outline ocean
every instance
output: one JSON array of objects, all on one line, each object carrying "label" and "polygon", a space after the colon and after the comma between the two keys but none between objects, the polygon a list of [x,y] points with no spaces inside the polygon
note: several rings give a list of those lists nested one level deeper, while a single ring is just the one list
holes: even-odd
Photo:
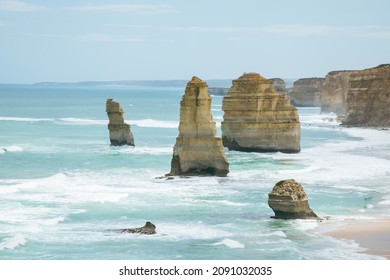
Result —
[{"label": "ocean", "polygon": [[[157,179],[170,171],[173,146],[178,133],[180,99],[184,91],[183,87],[79,86],[40,85],[0,85],[0,260],[24,259],[89,260],[177,260],[229,260],[378,259],[382,257],[369,255],[352,240],[338,240],[324,234],[324,229],[347,219],[390,218],[390,134],[388,130],[340,127],[333,115],[320,115],[320,108],[299,108],[301,127],[301,152],[297,154],[225,152],[230,164],[230,172],[227,177],[177,177],[173,180]],[[267,203],[268,194],[279,180],[293,178],[302,184],[309,198],[310,206],[324,221],[304,220],[275,220],[270,218],[273,214]],[[105,104],[107,98],[112,98],[121,104],[135,139],[135,147],[110,147]],[[157,234],[149,236],[118,233],[119,229],[140,227],[150,220],[157,228]],[[223,117],[221,96],[212,96],[212,113],[221,136],[220,123]]]}]

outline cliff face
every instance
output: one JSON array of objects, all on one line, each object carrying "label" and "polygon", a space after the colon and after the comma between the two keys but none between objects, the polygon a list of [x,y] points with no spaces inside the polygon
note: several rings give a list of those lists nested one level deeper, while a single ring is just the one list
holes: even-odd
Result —
[{"label": "cliff face", "polygon": [[342,122],[343,125],[360,126],[379,126],[390,127],[390,64],[386,64],[352,73],[350,77],[348,94],[346,101],[346,116]]},{"label": "cliff face", "polygon": [[286,87],[285,82],[283,79],[279,78],[271,78],[273,79],[269,79],[269,80],[272,84],[276,92],[281,94],[285,96],[287,95],[287,91]]},{"label": "cliff face", "polygon": [[256,73],[246,73],[237,79],[233,80],[233,84],[228,93],[224,98],[222,108],[224,112],[224,119],[221,125],[222,131],[222,137],[224,146],[232,150],[252,152],[273,152],[278,151],[292,153],[300,151],[300,128],[299,117],[297,111],[283,95],[276,93],[271,83],[260,75]]},{"label": "cliff face", "polygon": [[134,146],[134,139],[130,129],[130,125],[124,122],[124,111],[120,106],[118,102],[116,102],[111,99],[107,99],[106,104],[106,110],[109,120],[108,126],[110,137],[110,141],[112,146],[116,146],[127,145]]},{"label": "cliff face", "polygon": [[325,79],[323,78],[304,78],[294,82],[292,91],[289,95],[289,99],[294,106],[303,107],[318,107],[322,105],[320,99],[323,83]]},{"label": "cliff face", "polygon": [[321,113],[328,113],[332,112],[338,115],[342,115],[346,113],[346,101],[347,95],[349,88],[350,75],[356,71],[332,71],[326,75],[322,90],[321,97]]},{"label": "cliff face", "polygon": [[173,152],[170,175],[207,175],[226,176],[229,171],[229,165],[225,156],[221,138],[216,138],[216,126],[211,114],[211,99],[208,93],[208,87],[206,83],[197,77],[193,77],[187,85],[186,89],[181,101],[180,114],[179,136],[177,137]]}]

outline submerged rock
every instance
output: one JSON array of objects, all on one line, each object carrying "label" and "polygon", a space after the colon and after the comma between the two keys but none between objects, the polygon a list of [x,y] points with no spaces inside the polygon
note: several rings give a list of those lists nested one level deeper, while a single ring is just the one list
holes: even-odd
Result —
[{"label": "submerged rock", "polygon": [[300,151],[300,126],[299,117],[296,109],[292,106],[287,98],[281,94],[275,92],[274,88],[271,82],[257,73],[246,73],[237,79],[233,80],[233,84],[228,93],[223,100],[222,108],[224,112],[224,118],[221,125],[223,144],[230,150],[234,150],[250,152],[274,152],[279,151],[289,153],[295,153]]},{"label": "submerged rock", "polygon": [[173,150],[173,157],[171,163],[171,172],[166,176],[179,175],[205,175],[226,176],[229,171],[229,165],[225,156],[221,138],[216,137],[216,125],[212,118],[211,109],[211,98],[208,93],[208,87],[206,83],[197,77],[193,77],[187,85],[181,101],[180,116],[179,135],[176,139],[176,143]]},{"label": "submerged rock", "polygon": [[390,127],[390,64],[385,64],[376,67],[354,72],[350,75],[349,86],[346,102],[346,117],[343,119],[342,124],[352,126]]},{"label": "submerged rock", "polygon": [[268,202],[269,207],[273,210],[276,215],[271,218],[280,219],[318,219],[318,217],[312,210],[309,206],[308,199],[306,194],[302,186],[293,179],[288,179],[277,182],[269,195]]},{"label": "submerged rock", "polygon": [[106,104],[106,110],[109,120],[108,128],[109,130],[111,146],[116,146],[127,145],[134,146],[134,139],[130,129],[130,125],[124,122],[124,111],[120,106],[118,102],[116,102],[112,99],[107,99]]},{"label": "submerged rock", "polygon": [[138,228],[134,228],[124,229],[120,231],[123,233],[135,233],[149,235],[156,234],[156,226],[150,222],[148,220],[145,225],[142,227]]}]

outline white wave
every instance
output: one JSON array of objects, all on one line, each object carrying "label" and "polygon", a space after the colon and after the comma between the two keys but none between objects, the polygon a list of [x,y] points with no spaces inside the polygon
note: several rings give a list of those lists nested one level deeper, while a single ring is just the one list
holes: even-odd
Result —
[{"label": "white wave", "polygon": [[15,145],[10,145],[12,146],[0,147],[0,154],[2,154],[6,152],[19,152],[23,151],[23,148],[19,146]]},{"label": "white wave", "polygon": [[14,249],[19,246],[23,245],[28,241],[20,234],[16,234],[15,236],[5,239],[5,241],[1,242],[0,245],[0,250],[9,249],[11,250]]},{"label": "white wave", "polygon": [[135,154],[139,155],[141,154],[160,155],[165,155],[172,154],[173,148],[172,146],[166,147],[153,147],[143,146],[139,147],[138,146],[134,147],[111,147],[112,150],[117,151],[121,153],[128,154]]},{"label": "white wave", "polygon": [[151,119],[142,119],[140,120],[130,120],[130,124],[133,125],[139,126],[139,127],[158,128],[178,128],[179,124],[179,122],[177,121],[163,121]]},{"label": "white wave", "polygon": [[214,227],[204,224],[200,222],[195,222],[191,223],[187,222],[185,223],[163,224],[158,225],[158,231],[161,235],[161,238],[165,238],[177,240],[192,239],[203,239],[205,240],[232,236],[232,234],[223,230],[218,229]]},{"label": "white wave", "polygon": [[381,199],[384,199],[377,204],[384,205],[389,205],[390,207],[390,196],[385,196]]},{"label": "white wave", "polygon": [[39,122],[50,121],[54,121],[54,119],[48,118],[37,118],[19,117],[0,117],[0,121],[11,121],[28,122]]},{"label": "white wave", "polygon": [[305,231],[312,230],[318,227],[319,224],[317,220],[295,220],[294,223],[297,227],[300,230]]},{"label": "white wave", "polygon": [[93,119],[75,118],[60,118],[60,121],[65,123],[67,124],[86,125],[106,125],[108,124],[108,120],[97,120]]},{"label": "white wave", "polygon": [[230,239],[225,239],[219,242],[214,243],[213,245],[224,245],[232,249],[241,249],[245,248],[245,245],[237,241]]},{"label": "white wave", "polygon": [[285,233],[284,232],[280,230],[278,230],[268,233],[260,233],[257,235],[264,237],[269,237],[274,236],[286,238],[287,237]]},{"label": "white wave", "polygon": [[213,204],[218,204],[230,206],[246,206],[251,204],[249,203],[245,203],[235,202],[227,200],[197,200],[200,201],[205,202]]}]

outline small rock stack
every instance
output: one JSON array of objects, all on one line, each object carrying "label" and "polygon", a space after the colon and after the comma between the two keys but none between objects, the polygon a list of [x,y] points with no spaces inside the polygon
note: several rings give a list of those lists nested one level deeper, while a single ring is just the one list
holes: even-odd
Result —
[{"label": "small rock stack", "polygon": [[124,122],[124,111],[120,106],[118,102],[116,102],[112,99],[107,99],[106,104],[106,110],[109,120],[108,128],[109,130],[111,146],[116,146],[127,145],[134,146],[134,139],[130,129],[130,125]]},{"label": "small rock stack", "polygon": [[273,210],[276,215],[271,218],[280,219],[318,219],[318,217],[312,210],[309,206],[308,199],[306,194],[302,186],[293,179],[288,179],[277,182],[269,195],[268,202],[269,207]]}]

